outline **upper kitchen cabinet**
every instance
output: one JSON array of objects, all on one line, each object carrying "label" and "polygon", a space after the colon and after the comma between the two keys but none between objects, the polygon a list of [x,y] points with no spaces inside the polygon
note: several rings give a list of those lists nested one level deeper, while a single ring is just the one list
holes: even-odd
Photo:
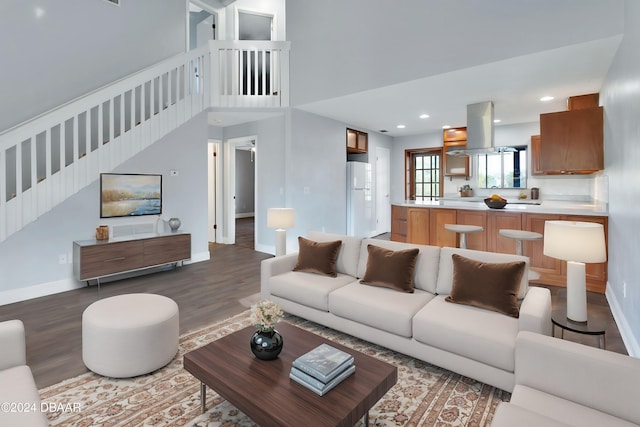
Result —
[{"label": "upper kitchen cabinet", "polygon": [[357,154],[367,153],[368,147],[368,134],[357,130],[346,128],[346,139],[347,153],[359,153]]},{"label": "upper kitchen cabinet", "polygon": [[597,105],[597,94],[569,98],[568,104],[571,109],[567,111],[544,114],[540,114],[540,130],[539,155],[537,159],[534,148],[532,160],[534,173],[537,165],[539,169],[537,173],[550,175],[557,174],[590,174],[604,169],[603,120],[603,108]]},{"label": "upper kitchen cabinet", "polygon": [[469,170],[469,155],[456,156],[448,155],[447,152],[457,150],[465,149],[467,142],[467,134],[466,127],[459,128],[454,128],[443,130],[443,166],[444,176],[450,176],[448,177],[458,176],[467,177],[470,175]]}]

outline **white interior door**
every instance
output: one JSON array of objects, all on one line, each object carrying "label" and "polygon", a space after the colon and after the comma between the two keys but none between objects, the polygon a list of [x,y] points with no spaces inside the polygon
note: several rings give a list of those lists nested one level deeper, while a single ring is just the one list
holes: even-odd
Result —
[{"label": "white interior door", "polygon": [[390,149],[382,147],[376,147],[376,167],[375,171],[376,183],[376,235],[390,232],[391,228],[391,224],[390,183]]}]

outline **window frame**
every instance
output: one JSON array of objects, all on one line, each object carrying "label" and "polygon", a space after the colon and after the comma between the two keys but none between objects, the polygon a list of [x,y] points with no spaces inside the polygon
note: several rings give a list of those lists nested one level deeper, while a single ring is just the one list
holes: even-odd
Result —
[{"label": "window frame", "polygon": [[[529,153],[527,151],[528,149],[526,145],[511,146],[518,155],[513,154],[513,169],[514,173],[513,182],[524,180],[525,186],[513,187],[515,186],[505,187],[505,152],[501,152],[498,154],[476,154],[477,174],[476,182],[479,188],[486,189],[496,188],[505,189],[521,189],[526,188],[527,175],[529,174],[527,166]],[[486,159],[489,156],[500,156],[500,187],[488,187],[488,177],[487,170],[481,170],[481,164],[480,157],[485,155],[485,166],[489,163]],[[524,151],[526,156],[523,163],[520,160],[520,153]],[[484,175],[484,182],[479,181]],[[517,177],[515,175],[515,171],[519,171]]]},{"label": "window frame", "polygon": [[442,166],[443,156],[443,149],[441,148],[429,148],[407,149],[405,151],[405,200],[416,200],[416,183],[415,179],[416,173],[414,157],[423,155],[438,157],[438,196],[430,196],[429,200],[436,200],[442,197],[444,189],[444,171]]}]

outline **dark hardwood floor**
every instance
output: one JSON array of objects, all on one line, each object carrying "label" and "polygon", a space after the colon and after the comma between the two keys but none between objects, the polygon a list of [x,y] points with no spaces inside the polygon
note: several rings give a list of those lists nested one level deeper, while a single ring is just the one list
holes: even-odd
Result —
[{"label": "dark hardwood floor", "polygon": [[[171,271],[164,271],[111,282],[103,285],[100,290],[93,286],[7,305],[0,306],[0,320],[21,319],[26,326],[28,363],[33,371],[37,386],[42,388],[81,374],[88,371],[82,361],[81,323],[82,313],[87,306],[101,298],[127,293],[146,292],[164,295],[176,301],[180,310],[180,333],[183,334],[237,314],[248,307],[259,291],[260,261],[272,256],[252,250],[253,226],[247,221],[237,228],[237,240],[243,244],[229,245],[210,244],[211,260],[185,266]],[[606,319],[608,325],[606,339],[607,349],[622,353],[626,352],[604,295],[589,294],[590,314]],[[590,336],[581,336],[567,332],[564,338],[597,346],[597,338]],[[551,287],[554,304],[563,304],[561,289]],[[242,230],[249,230],[250,237],[242,235]]]}]

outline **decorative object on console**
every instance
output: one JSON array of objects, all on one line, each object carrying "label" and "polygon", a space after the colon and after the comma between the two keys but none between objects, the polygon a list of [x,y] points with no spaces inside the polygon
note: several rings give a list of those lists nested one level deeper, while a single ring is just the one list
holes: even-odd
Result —
[{"label": "decorative object on console", "polygon": [[250,337],[250,346],[251,350],[256,357],[262,360],[272,360],[277,358],[283,347],[283,337],[275,328],[276,324],[281,320],[284,314],[280,307],[275,303],[269,300],[265,300],[251,306],[250,315],[250,320],[253,326],[257,328],[256,332]]},{"label": "decorative object on console", "polygon": [[269,208],[267,214],[267,227],[276,229],[276,256],[281,256],[286,254],[286,228],[292,228],[295,224],[295,211],[291,208]]},{"label": "decorative object on console", "polygon": [[181,222],[179,218],[173,217],[168,220],[168,224],[172,231],[173,232],[177,231],[181,225]]},{"label": "decorative object on console", "polygon": [[102,225],[96,228],[96,240],[101,241],[108,240],[109,238],[109,227],[105,225]]},{"label": "decorative object on console", "polygon": [[562,221],[545,221],[544,236],[544,247],[543,252],[546,256],[567,261],[567,318],[577,322],[586,322],[588,318],[587,311],[585,263],[597,263],[606,261],[606,250],[603,224],[588,222]]}]

